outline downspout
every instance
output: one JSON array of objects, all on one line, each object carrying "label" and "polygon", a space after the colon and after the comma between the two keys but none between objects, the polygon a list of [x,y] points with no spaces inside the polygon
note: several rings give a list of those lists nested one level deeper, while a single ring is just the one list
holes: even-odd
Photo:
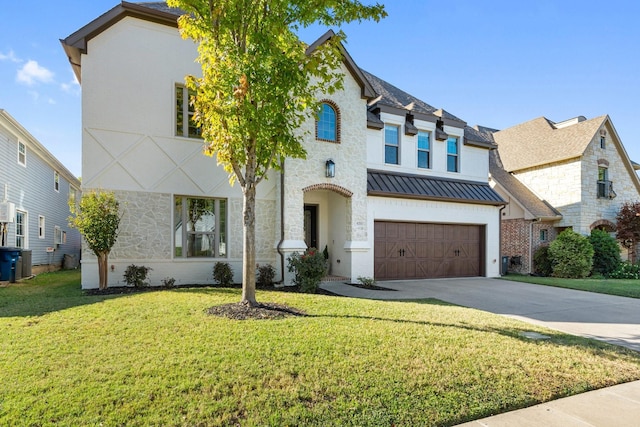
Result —
[{"label": "downspout", "polygon": [[285,263],[284,254],[281,248],[284,241],[284,217],[285,219],[284,210],[284,197],[285,193],[284,188],[285,181],[284,180],[285,164],[284,159],[281,159],[280,184],[280,222],[281,226],[280,233],[280,240],[277,246],[277,251],[280,256],[281,279],[275,283],[284,285],[284,265]]},{"label": "downspout", "polygon": [[536,223],[541,221],[541,219],[540,218],[536,218],[531,221],[530,225],[529,236],[529,274],[531,275],[533,272],[533,225]]}]

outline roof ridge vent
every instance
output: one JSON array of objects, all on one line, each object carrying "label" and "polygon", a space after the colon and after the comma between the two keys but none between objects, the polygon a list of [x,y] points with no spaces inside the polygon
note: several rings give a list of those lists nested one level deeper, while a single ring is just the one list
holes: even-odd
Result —
[{"label": "roof ridge vent", "polygon": [[570,126],[587,120],[585,116],[579,116],[560,122],[556,123],[552,123],[557,130],[558,129]]}]

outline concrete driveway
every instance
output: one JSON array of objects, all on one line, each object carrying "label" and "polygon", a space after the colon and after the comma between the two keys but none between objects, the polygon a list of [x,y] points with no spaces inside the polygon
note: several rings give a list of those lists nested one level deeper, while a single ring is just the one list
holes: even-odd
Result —
[{"label": "concrete driveway", "polygon": [[396,281],[378,282],[379,285],[396,291],[379,291],[362,289],[339,282],[323,282],[320,287],[336,294],[352,297],[387,300],[417,299],[434,298],[458,305],[474,308],[514,318],[571,334],[592,338],[640,351],[640,299],[627,298],[539,285],[528,284],[498,279],[476,278],[464,278],[462,279],[437,279],[410,281]]}]

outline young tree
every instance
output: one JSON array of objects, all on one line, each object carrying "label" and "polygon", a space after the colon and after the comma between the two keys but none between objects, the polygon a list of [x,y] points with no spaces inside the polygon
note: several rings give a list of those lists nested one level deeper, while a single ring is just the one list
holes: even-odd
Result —
[{"label": "young tree", "polygon": [[345,38],[344,33],[339,32],[311,51],[296,35],[295,30],[316,23],[328,26],[338,26],[347,22],[371,19],[377,21],[387,15],[382,5],[367,6],[356,0],[167,0],[168,5],[182,9],[185,13],[178,20],[182,37],[193,39],[198,45],[198,60],[202,68],[202,77],[186,76],[187,86],[197,94],[194,99],[196,123],[200,126],[205,143],[205,154],[214,156],[229,174],[230,183],[238,182],[243,191],[243,246],[242,303],[252,306],[257,304],[255,297],[255,208],[256,186],[264,179],[271,168],[279,169],[280,161],[287,157],[304,158],[306,153],[300,141],[300,125],[314,114],[318,107],[317,94],[334,92],[342,88],[341,59],[341,43]]},{"label": "young tree", "polygon": [[625,202],[621,207],[616,216],[617,227],[616,232],[616,237],[623,245],[629,249],[629,258],[632,263],[635,263],[636,259],[635,249],[640,241],[640,202]]},{"label": "young tree", "polygon": [[108,265],[108,255],[116,241],[121,217],[119,213],[119,203],[112,192],[92,191],[83,195],[78,206],[71,200],[69,204],[72,215],[69,219],[70,226],[79,230],[89,247],[94,253],[98,259],[99,277],[99,290],[107,289]]}]

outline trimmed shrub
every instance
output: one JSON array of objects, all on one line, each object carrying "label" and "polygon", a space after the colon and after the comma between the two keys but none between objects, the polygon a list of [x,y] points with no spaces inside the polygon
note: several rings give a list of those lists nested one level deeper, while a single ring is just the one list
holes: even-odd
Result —
[{"label": "trimmed shrub", "polygon": [[140,288],[148,286],[150,284],[146,281],[148,273],[153,269],[148,267],[142,266],[137,266],[132,264],[128,266],[123,275],[124,280],[128,285],[133,287]]},{"label": "trimmed shrub", "polygon": [[609,276],[609,278],[614,279],[640,279],[640,265],[631,263],[627,261],[623,262],[620,262],[618,266]]},{"label": "trimmed shrub", "polygon": [[549,255],[549,246],[541,246],[535,251],[533,256],[534,266],[534,273],[540,276],[547,277],[552,275],[553,271],[553,264],[551,259]]},{"label": "trimmed shrub", "polygon": [[166,288],[171,288],[175,287],[175,278],[169,277],[164,277],[166,278],[162,279],[162,285]]},{"label": "trimmed shrub", "polygon": [[230,264],[226,262],[216,262],[213,269],[213,279],[219,284],[223,286],[230,286],[233,282],[233,273]]},{"label": "trimmed shrub", "polygon": [[620,255],[620,250],[616,239],[604,230],[594,229],[591,233],[589,240],[594,250],[592,270],[593,274],[600,274],[607,277],[614,271],[616,270],[621,262]]},{"label": "trimmed shrub", "polygon": [[264,288],[272,286],[275,275],[275,269],[272,265],[268,264],[258,265],[258,272],[256,282],[257,287]]},{"label": "trimmed shrub", "polygon": [[563,278],[583,278],[588,276],[591,271],[593,260],[594,250],[588,238],[570,229],[566,229],[553,241],[549,247],[549,255],[553,264],[553,276]]},{"label": "trimmed shrub", "polygon": [[315,293],[319,284],[326,273],[325,260],[323,254],[314,248],[309,248],[302,254],[295,252],[288,258],[288,271],[295,273],[294,282],[300,286],[300,292]]},{"label": "trimmed shrub", "polygon": [[358,276],[357,280],[361,283],[362,286],[370,288],[371,287],[375,284],[375,279],[371,277]]}]

